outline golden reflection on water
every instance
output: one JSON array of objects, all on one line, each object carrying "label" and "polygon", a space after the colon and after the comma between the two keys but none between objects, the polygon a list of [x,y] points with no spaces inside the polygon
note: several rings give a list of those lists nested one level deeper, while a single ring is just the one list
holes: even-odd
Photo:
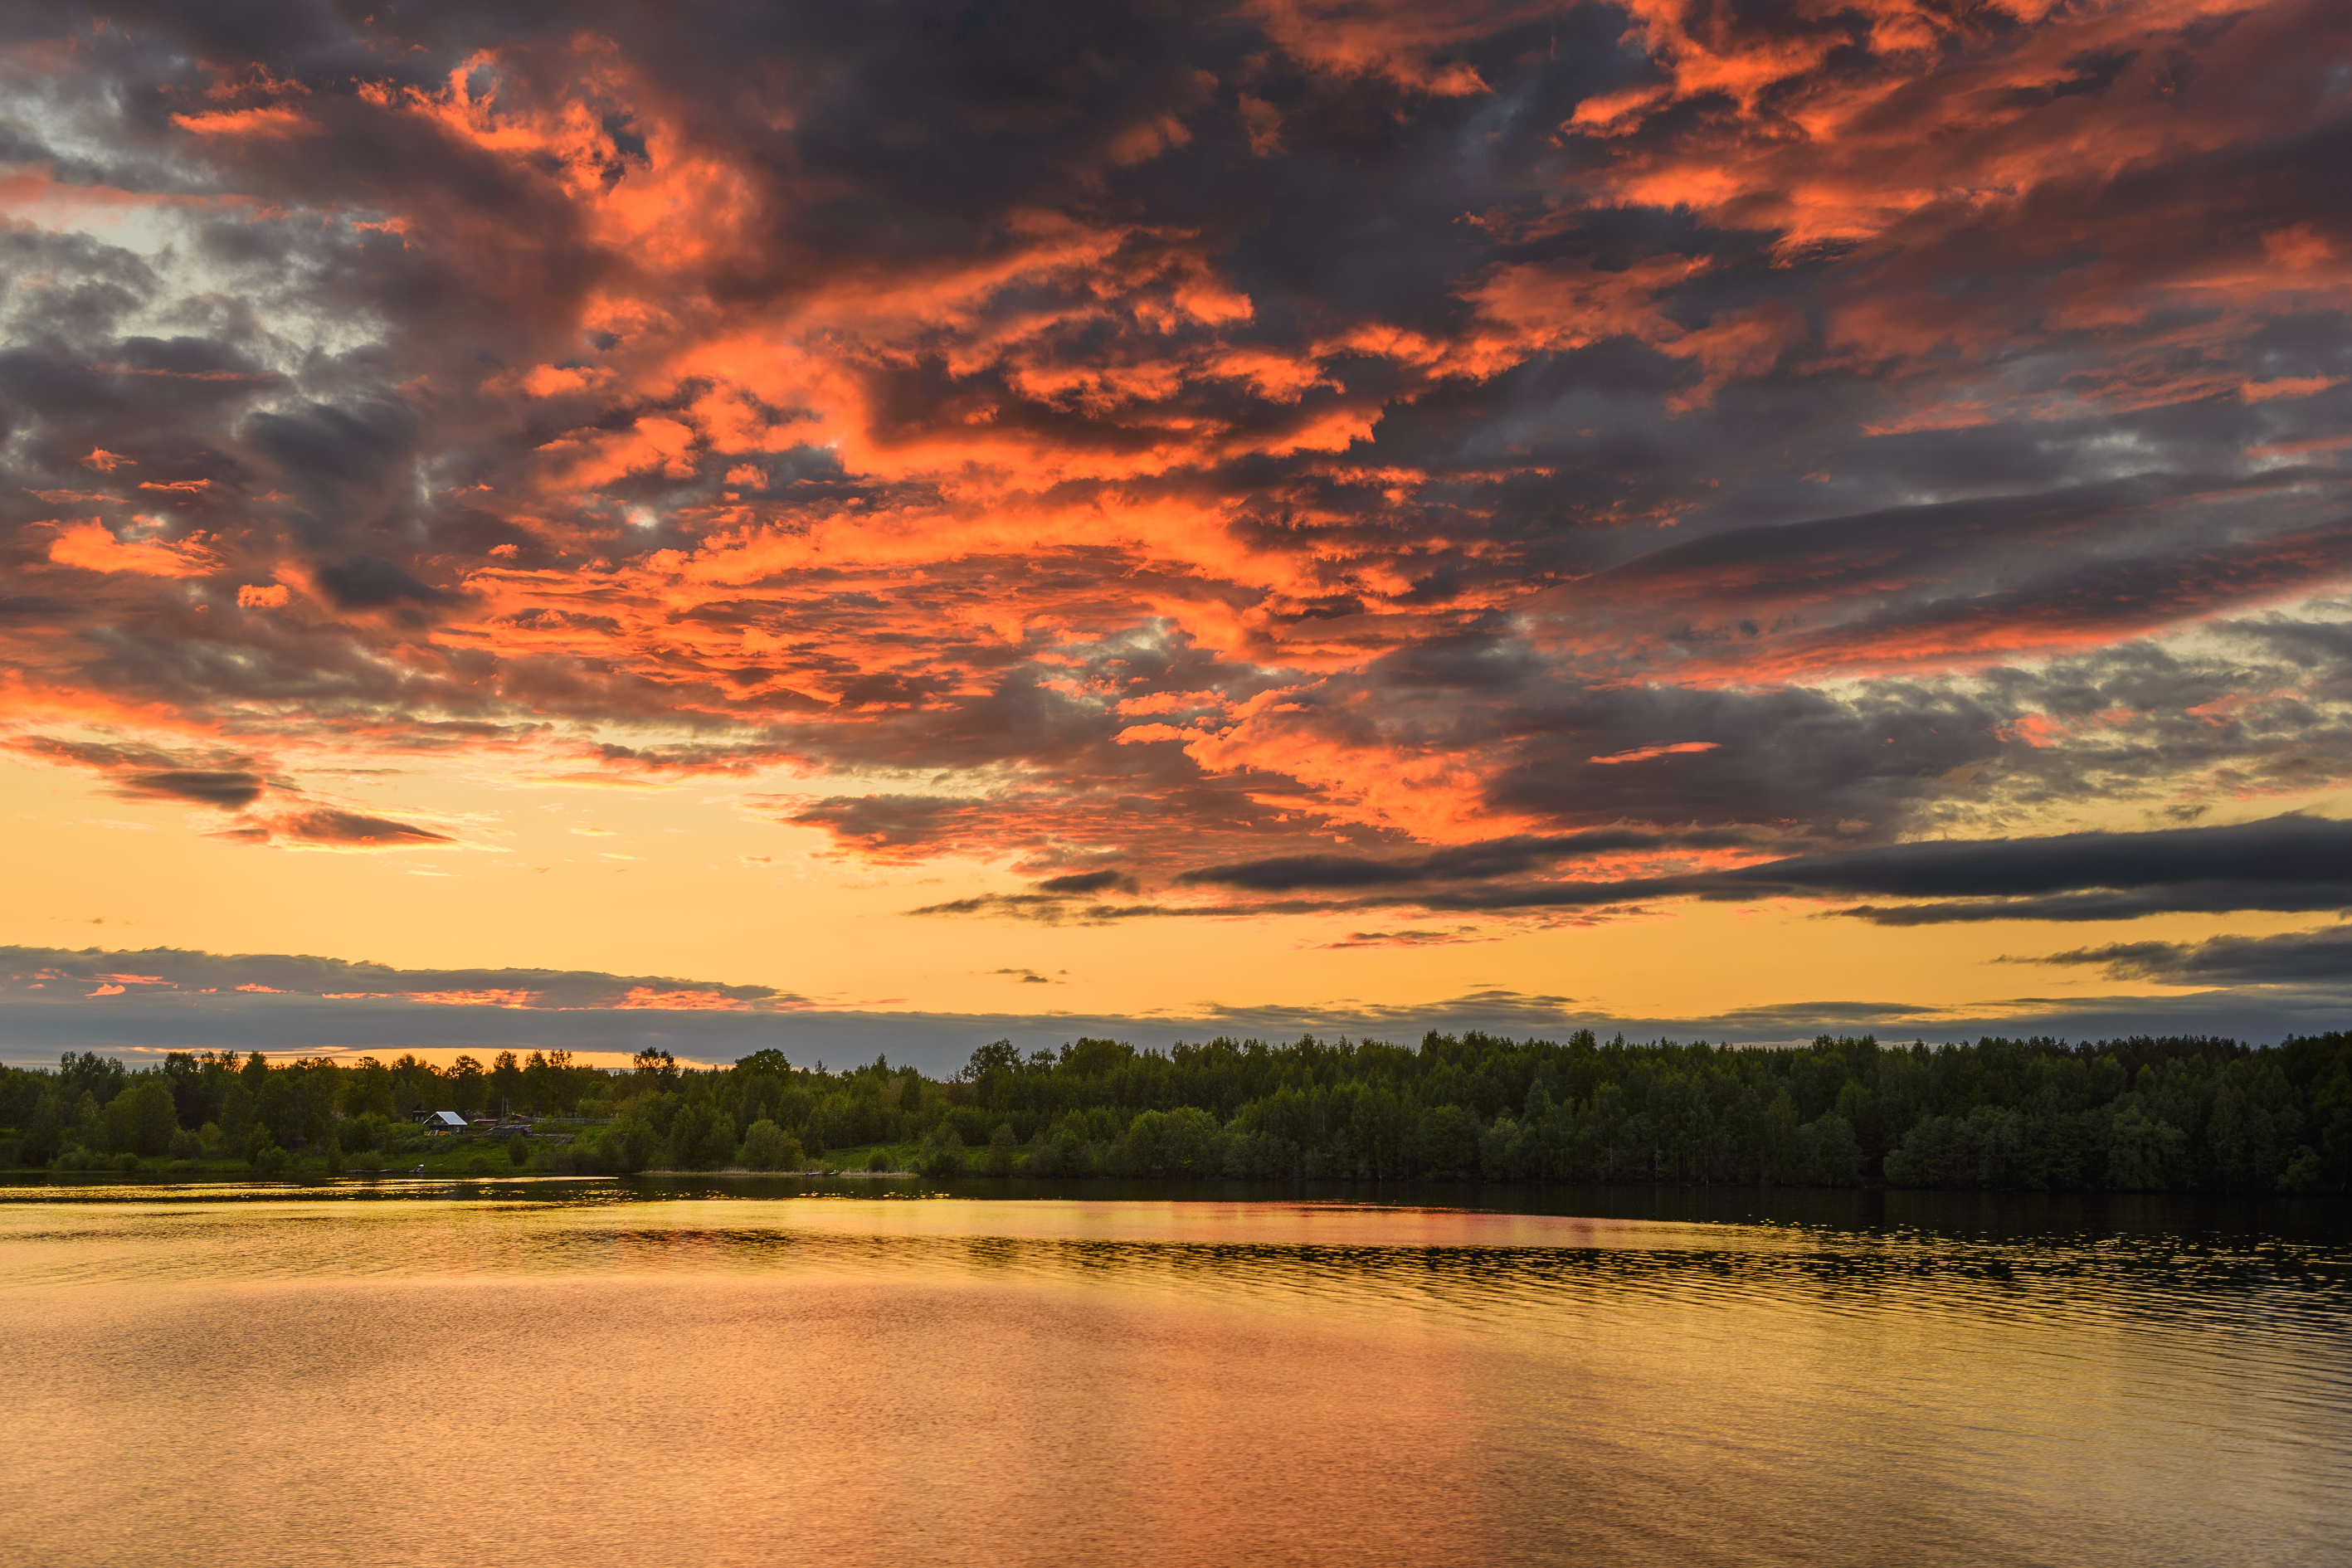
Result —
[{"label": "golden reflection on water", "polygon": [[1305,1204],[835,1199],[656,1200],[594,1187],[384,1202],[207,1201],[133,1189],[0,1205],[0,1342],[11,1346],[10,1441],[0,1452],[0,1557],[6,1562],[837,1563],[2315,1563],[2352,1560],[2352,1352],[2345,1247],[2331,1242],[2103,1234],[1997,1241],[1940,1234]]}]

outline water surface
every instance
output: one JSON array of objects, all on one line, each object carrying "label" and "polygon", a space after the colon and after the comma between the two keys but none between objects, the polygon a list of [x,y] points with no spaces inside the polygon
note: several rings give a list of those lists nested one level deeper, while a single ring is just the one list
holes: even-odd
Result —
[{"label": "water surface", "polygon": [[198,1188],[13,1187],[0,1205],[0,1337],[12,1363],[0,1476],[0,1560],[15,1563],[2321,1563],[2352,1557],[2352,1249],[2315,1210],[2015,1207],[1926,1226],[1876,1210],[1650,1195],[1573,1213],[1251,1199],[911,1197],[886,1184],[520,1183]]}]

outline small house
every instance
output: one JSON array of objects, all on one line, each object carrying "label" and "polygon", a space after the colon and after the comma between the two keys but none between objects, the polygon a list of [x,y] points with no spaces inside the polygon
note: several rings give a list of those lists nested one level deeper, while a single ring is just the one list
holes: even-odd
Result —
[{"label": "small house", "polygon": [[466,1131],[469,1130],[466,1117],[453,1110],[435,1111],[425,1118],[424,1126],[428,1134]]}]

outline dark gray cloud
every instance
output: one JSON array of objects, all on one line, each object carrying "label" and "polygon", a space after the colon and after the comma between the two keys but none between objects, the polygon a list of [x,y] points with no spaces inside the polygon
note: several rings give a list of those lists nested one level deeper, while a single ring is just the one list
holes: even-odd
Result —
[{"label": "dark gray cloud", "polygon": [[378,608],[401,603],[431,604],[446,597],[442,593],[420,582],[394,563],[372,556],[354,554],[317,569],[317,581],[344,608]]},{"label": "dark gray cloud", "polygon": [[2151,981],[2168,984],[2207,986],[2287,985],[2352,991],[2352,930],[2341,929],[2257,938],[2223,936],[2195,942],[2152,942],[2116,943],[2004,962],[2097,967],[2110,979]]},{"label": "dark gray cloud", "polygon": [[[1317,905],[1295,900],[1272,907],[1299,909],[1409,902],[1435,910],[1514,910],[1593,906],[1681,897],[1715,900],[1898,897],[1934,902],[1852,908],[1837,912],[1886,925],[1996,919],[2114,919],[2166,911],[2352,908],[2352,823],[2289,815],[2242,825],[2015,838],[1900,843],[1790,857],[1728,869],[1595,882],[1490,882],[1520,874],[1541,861],[1585,852],[1584,837],[1554,840],[1506,840],[1392,862],[1339,857],[1297,858],[1202,868],[1178,880],[1280,892],[1394,888],[1412,891]],[[1596,834],[1601,847],[1673,845],[1674,839]],[[966,900],[921,912],[978,912],[994,906]],[[1220,906],[1213,913],[1240,913],[1253,906]]]},{"label": "dark gray cloud", "polygon": [[[1331,855],[1289,856],[1189,869],[1173,879],[1178,885],[1213,885],[1260,892],[1405,887],[1519,876],[1561,861],[1615,853],[1649,853],[1749,847],[1765,841],[1759,834],[1734,829],[1662,830],[1622,827],[1550,837],[1525,836],[1453,847],[1413,857],[1388,859]],[[1089,892],[1093,889],[1048,889]]]},{"label": "dark gray cloud", "polygon": [[2240,879],[2158,884],[2127,891],[2102,891],[2029,897],[1896,905],[1862,905],[1834,912],[1889,928],[2005,921],[2034,921],[2069,923],[2127,920],[2165,913],[2317,912],[2352,909],[2352,878],[2316,879],[2302,885]]},{"label": "dark gray cloud", "polygon": [[270,781],[251,767],[251,759],[226,754],[180,756],[153,748],[64,741],[38,735],[18,742],[16,749],[26,754],[92,770],[108,780],[112,794],[123,799],[177,801],[228,811],[240,811],[260,798]]},{"label": "dark gray cloud", "polygon": [[147,802],[179,802],[233,815],[206,830],[216,840],[257,845],[287,845],[373,850],[453,846],[460,842],[451,835],[413,823],[319,803],[286,781],[254,770],[251,759],[227,753],[178,755],[154,748],[65,741],[36,735],[16,743],[18,752],[92,771],[108,783],[108,793],[117,798]]},{"label": "dark gray cloud", "polygon": [[[1973,919],[2007,908],[2014,918],[2034,918],[2055,897],[2095,890],[2136,893],[2137,913],[2171,910],[2307,910],[2315,900],[2352,908],[2352,824],[2292,815],[2241,825],[2131,833],[2096,832],[2027,838],[1913,842],[1790,858],[1729,870],[1604,884],[1469,890],[1429,900],[1430,907],[1453,909],[1570,906],[1681,896],[1719,900],[1795,898],[1896,897],[1965,901]],[[1865,906],[1850,912],[1871,919],[1881,912]]]},{"label": "dark gray cloud", "polygon": [[241,809],[260,797],[264,785],[260,776],[247,772],[169,769],[118,775],[118,791],[126,796],[146,799],[179,800],[230,810]]},{"label": "dark gray cloud", "polygon": [[2088,888],[2126,889],[2200,884],[2297,887],[2342,883],[2352,869],[2352,823],[2293,814],[2240,825],[2167,829],[2141,833],[2092,832],[2040,837],[1893,845],[1801,858],[1715,874],[1720,884],[1798,888],[1827,893],[1993,898],[2041,895]]},{"label": "dark gray cloud", "polygon": [[687,1006],[712,1000],[746,1005],[792,1005],[801,999],[772,987],[589,972],[517,968],[405,969],[376,963],[296,954],[218,954],[186,949],[114,950],[0,947],[0,989],[11,994],[124,983],[194,995],[289,994],[316,997],[429,1000],[473,995],[541,1009],[612,1006],[643,992],[651,1005],[679,997]]},{"label": "dark gray cloud", "polygon": [[1115,869],[1104,869],[1091,872],[1076,873],[1042,879],[1034,885],[1039,892],[1058,895],[1087,895],[1113,891],[1132,893],[1139,890],[1139,885],[1131,876]]}]

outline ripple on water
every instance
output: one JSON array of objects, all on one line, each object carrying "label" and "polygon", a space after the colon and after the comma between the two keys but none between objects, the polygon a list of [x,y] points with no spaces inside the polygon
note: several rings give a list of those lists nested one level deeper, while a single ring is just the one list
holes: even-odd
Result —
[{"label": "ripple on water", "polygon": [[[2324,1236],[2042,1229],[2007,1237],[1912,1226],[1601,1217],[1368,1205],[680,1197],[577,1184],[453,1197],[445,1184],[352,1202],[228,1188],[219,1202],[132,1188],[71,1204],[21,1191],[0,1207],[0,1336],[39,1348],[11,1393],[18,1427],[43,1438],[0,1450],[7,1560],[97,1563],[167,1551],[187,1563],[304,1559],[465,1562],[527,1519],[530,1555],[593,1563],[755,1562],[822,1554],[849,1565],[940,1556],[1002,1562],[2318,1563],[2347,1555],[2352,1458],[2351,1251]],[[425,1498],[449,1542],[409,1528]]]}]

